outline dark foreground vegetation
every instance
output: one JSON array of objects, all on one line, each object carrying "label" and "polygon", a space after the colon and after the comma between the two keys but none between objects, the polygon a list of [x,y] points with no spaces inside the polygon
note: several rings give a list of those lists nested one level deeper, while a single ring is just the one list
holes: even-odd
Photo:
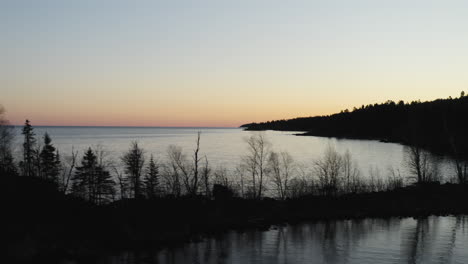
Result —
[{"label": "dark foreground vegetation", "polygon": [[339,113],[326,116],[307,117],[247,124],[243,125],[247,130],[271,130],[294,131],[305,131],[304,135],[382,140],[420,146],[435,151],[457,155],[468,156],[468,98],[463,91],[458,98],[439,99],[427,102],[414,101],[410,102],[400,102],[389,101],[379,104],[362,105],[351,110],[346,109]]},{"label": "dark foreground vegetation", "polygon": [[215,187],[213,200],[200,196],[194,197],[184,196],[177,198],[132,199],[122,200],[103,205],[96,205],[58,191],[53,183],[31,177],[5,177],[3,186],[7,197],[14,197],[14,202],[5,202],[3,214],[8,223],[3,224],[3,238],[7,243],[8,259],[37,263],[41,260],[51,261],[61,259],[90,259],[107,251],[135,248],[165,246],[199,239],[204,236],[231,229],[261,228],[266,229],[272,224],[294,223],[298,221],[349,218],[405,216],[424,217],[429,215],[468,214],[468,186],[457,184],[418,184],[389,191],[355,194],[347,194],[335,197],[310,195],[292,199],[280,200],[267,198],[261,199],[247,199],[232,197],[232,193],[221,187]]}]

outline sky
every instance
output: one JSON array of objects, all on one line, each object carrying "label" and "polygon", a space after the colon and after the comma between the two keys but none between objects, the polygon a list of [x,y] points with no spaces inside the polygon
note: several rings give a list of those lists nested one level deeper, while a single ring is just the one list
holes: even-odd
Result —
[{"label": "sky", "polygon": [[234,1],[212,0],[128,1],[116,0],[40,0],[0,0],[0,102],[7,110],[6,114],[11,123],[20,125],[27,117],[35,125],[134,126],[197,126],[236,127],[245,123],[329,114],[364,104],[384,102],[388,100],[428,100],[458,96],[462,90],[468,91],[468,1],[394,0],[334,0],[320,1],[238,0]]}]

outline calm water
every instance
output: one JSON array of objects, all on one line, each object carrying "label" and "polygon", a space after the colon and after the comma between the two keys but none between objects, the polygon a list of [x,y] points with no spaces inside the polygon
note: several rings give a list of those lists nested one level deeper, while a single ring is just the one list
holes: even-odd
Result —
[{"label": "calm water", "polygon": [[[266,231],[231,232],[196,243],[186,244],[177,248],[140,252],[122,252],[113,256],[103,256],[97,263],[107,264],[132,263],[138,264],[169,263],[468,263],[468,217],[432,217],[416,220],[411,218],[382,220],[375,219],[305,223],[292,226],[276,227]],[[64,156],[68,155],[73,147],[82,154],[86,148],[101,145],[108,153],[108,159],[118,162],[119,158],[133,140],[137,140],[148,155],[152,154],[160,160],[164,161],[167,147],[172,144],[179,145],[188,153],[194,149],[197,131],[202,131],[201,152],[206,155],[214,167],[223,166],[229,169],[237,165],[246,150],[244,139],[252,133],[233,128],[118,128],[74,127],[36,127],[35,132],[39,137],[46,131],[52,136],[53,142]],[[319,158],[329,144],[334,145],[339,152],[349,150],[359,166],[362,175],[366,175],[370,169],[379,170],[384,178],[389,168],[399,169],[404,176],[406,174],[404,146],[397,144],[365,140],[342,140],[318,137],[295,137],[292,132],[281,132],[267,131],[266,135],[272,143],[274,150],[290,152],[298,164],[309,170],[313,160]],[[447,159],[441,158],[441,172],[448,176],[454,174]],[[18,147],[22,141],[18,127]],[[16,154],[20,154],[19,147]]]},{"label": "calm water", "polygon": [[[35,132],[38,137],[42,136],[46,131],[51,135],[53,142],[58,148],[63,156],[69,155],[73,147],[81,153],[90,146],[95,147],[99,145],[108,153],[107,159],[118,163],[122,154],[126,151],[133,140],[137,140],[145,150],[147,154],[154,154],[155,158],[164,162],[168,146],[172,144],[181,146],[190,156],[195,146],[195,142],[198,130],[202,132],[201,141],[201,154],[207,156],[214,168],[221,166],[232,170],[240,161],[240,157],[246,153],[246,146],[244,139],[254,132],[247,132],[237,128],[164,128],[78,127],[36,127]],[[295,159],[298,167],[302,167],[306,171],[310,170],[313,160],[320,158],[328,144],[334,145],[338,151],[343,152],[349,150],[357,163],[363,176],[368,175],[370,170],[378,171],[382,178],[386,176],[390,168],[400,171],[402,175],[408,175],[405,163],[404,147],[399,144],[381,142],[369,140],[352,140],[318,137],[305,137],[293,136],[294,132],[288,132],[266,131],[266,135],[272,143],[273,149],[280,151],[288,151]],[[447,177],[454,175],[451,162],[440,156],[440,171]],[[17,154],[20,154],[21,139],[20,128],[17,128]]]},{"label": "calm water", "polygon": [[166,263],[170,264],[189,263],[263,263],[267,264],[286,263],[399,263],[468,263],[468,216],[458,216],[456,217],[432,217],[421,219],[406,218],[351,220],[308,223],[281,227],[275,227],[267,231],[250,231],[242,233],[233,231],[216,237],[206,239],[200,242],[186,244],[177,248],[165,249],[159,251],[125,252],[116,255],[102,257],[97,263],[104,264],[121,264]]}]

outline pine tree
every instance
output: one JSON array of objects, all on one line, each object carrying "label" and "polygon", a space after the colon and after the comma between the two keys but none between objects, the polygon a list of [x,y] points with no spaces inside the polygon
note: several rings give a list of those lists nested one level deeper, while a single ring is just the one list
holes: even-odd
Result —
[{"label": "pine tree", "polygon": [[44,138],[44,146],[41,151],[40,156],[40,164],[41,176],[45,179],[58,183],[59,170],[60,166],[60,161],[58,156],[58,152],[56,152],[56,148],[52,145],[52,141],[48,133],[45,133]]},{"label": "pine tree", "polygon": [[147,167],[146,168],[146,173],[144,177],[144,184],[146,192],[148,198],[153,198],[158,196],[159,188],[159,168],[155,161],[154,160],[153,155],[151,155],[149,163]]},{"label": "pine tree", "polygon": [[132,142],[131,147],[128,151],[122,158],[125,166],[125,172],[127,175],[130,185],[130,187],[133,192],[135,198],[139,198],[142,196],[141,189],[141,177],[142,171],[144,164],[144,151],[139,147],[137,142]]},{"label": "pine tree", "polygon": [[76,172],[72,180],[73,181],[72,188],[72,194],[85,199],[96,204],[102,204],[107,202],[113,198],[115,193],[114,187],[115,183],[112,178],[109,172],[99,165],[97,157],[91,148],[89,148],[82,158],[81,164],[82,165],[76,168]]},{"label": "pine tree", "polygon": [[74,177],[72,179],[72,193],[77,196],[92,201],[93,199],[93,191],[91,187],[93,185],[94,179],[95,168],[97,164],[97,158],[93,152],[91,148],[89,148],[82,158],[81,162],[81,166],[77,167]]},{"label": "pine tree", "polygon": [[96,178],[95,179],[95,184],[94,188],[95,192],[95,200],[94,202],[99,205],[104,204],[114,199],[115,195],[115,183],[110,174],[108,170],[103,169],[100,165],[96,169],[95,174]]},{"label": "pine tree", "polygon": [[23,151],[23,175],[26,176],[36,176],[35,170],[34,168],[36,152],[35,148],[36,142],[35,135],[32,127],[29,120],[26,120],[24,126],[22,130],[22,133],[24,136]]}]

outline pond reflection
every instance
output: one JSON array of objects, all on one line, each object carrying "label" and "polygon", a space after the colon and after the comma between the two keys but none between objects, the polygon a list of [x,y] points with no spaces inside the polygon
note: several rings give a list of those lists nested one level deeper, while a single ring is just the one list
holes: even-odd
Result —
[{"label": "pond reflection", "polygon": [[274,227],[267,231],[230,232],[195,243],[190,243],[179,247],[155,251],[139,251],[123,252],[115,256],[104,256],[97,262],[118,264],[125,263],[140,264],[167,263],[171,264],[188,263],[466,263],[468,259],[468,216],[454,216],[452,217],[431,217],[418,219],[408,218],[349,220],[314,222]]}]

